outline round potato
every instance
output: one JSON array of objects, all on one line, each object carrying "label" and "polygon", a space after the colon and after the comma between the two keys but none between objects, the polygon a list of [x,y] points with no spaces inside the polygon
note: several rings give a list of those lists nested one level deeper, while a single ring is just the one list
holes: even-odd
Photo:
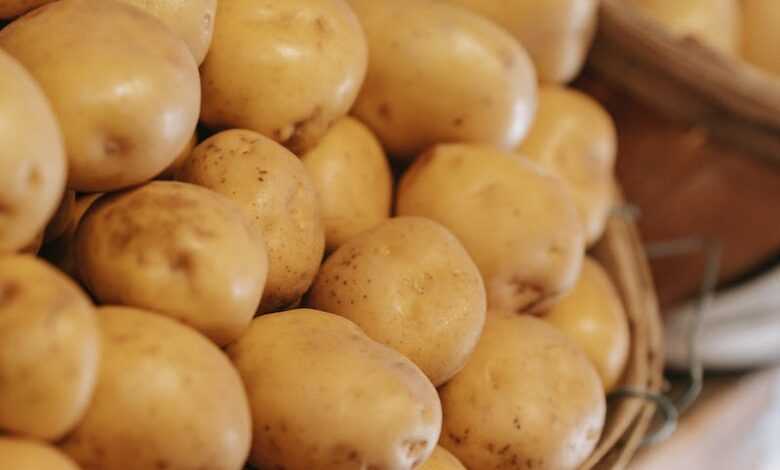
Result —
[{"label": "round potato", "polygon": [[248,392],[252,412],[254,431],[250,462],[261,468],[276,468],[328,470],[366,468],[410,470],[428,458],[436,445],[441,427],[441,406],[435,389],[418,368],[402,355],[370,339],[353,323],[341,317],[313,310],[293,310],[256,318],[245,336],[228,348],[228,353],[238,368]]},{"label": "round potato", "polygon": [[461,244],[448,230],[431,220],[417,217],[403,217],[392,219],[346,243],[329,257],[323,265],[309,295],[309,304],[314,308],[344,316],[359,325],[369,337],[398,351],[415,363],[436,386],[442,385],[461,369],[477,343],[485,320],[486,304],[485,289],[478,269]]},{"label": "round potato", "polygon": [[508,150],[517,146],[530,126],[536,108],[536,75],[525,50],[510,34],[492,23],[459,7],[428,0],[396,0],[391,2],[371,0],[350,0],[365,29],[371,57],[365,83],[354,108],[354,114],[375,131],[391,155],[407,161],[432,145],[442,142],[469,142],[490,144]]},{"label": "round potato", "polygon": [[459,460],[441,446],[437,446],[430,458],[421,465],[417,470],[466,470],[466,468],[458,461]]},{"label": "round potato", "polygon": [[100,0],[62,0],[47,5],[18,19],[0,31],[0,47],[18,59],[38,81],[51,102],[62,127],[69,164],[68,186],[78,191],[91,192],[114,190],[140,183],[153,178],[171,163],[193,133],[199,113],[200,93],[197,65],[185,44],[158,20],[134,7],[117,2]]},{"label": "round potato", "polygon": [[598,0],[447,0],[453,3],[458,4],[487,17],[504,27],[518,39],[527,49],[537,70],[540,81],[550,83],[566,83],[575,78],[583,66],[596,29]]},{"label": "round potato", "polygon": [[129,191],[103,196],[94,203],[81,220],[75,238],[75,257],[79,274],[85,284],[102,303],[119,304],[149,309],[168,315],[194,327],[222,346],[236,339],[247,327],[256,310],[263,292],[268,266],[264,243],[261,235],[253,229],[235,204],[217,193],[190,184],[156,181]]},{"label": "round potato", "polygon": [[302,156],[302,160],[319,194],[326,240],[326,251],[331,252],[353,237],[379,224],[390,216],[392,200],[393,181],[390,168],[380,143],[368,128],[353,118],[345,117],[336,123],[316,147]]},{"label": "round potato", "polygon": [[[42,5],[51,2],[55,0],[0,0],[0,19],[7,18],[13,18]],[[0,27],[2,27],[2,21],[0,21]]]},{"label": "round potato", "polygon": [[316,190],[304,166],[296,156],[272,140],[250,130],[229,130],[217,134],[199,144],[177,174],[177,179],[206,187],[238,202],[252,225],[263,234],[267,246],[269,261],[268,279],[259,311],[263,313],[281,310],[296,304],[311,285],[323,258],[325,239]]},{"label": "round potato", "polygon": [[98,368],[100,344],[94,309],[88,297],[68,278],[35,257],[23,255],[11,255],[0,258],[0,431],[47,440],[57,440],[70,430],[83,415],[94,389]]},{"label": "round potato", "polygon": [[556,327],[582,348],[597,370],[606,391],[610,391],[618,384],[628,359],[630,343],[630,334],[626,314],[617,291],[605,270],[594,259],[586,258],[580,278],[572,292],[550,311],[543,318]]},{"label": "round potato", "polygon": [[86,469],[115,470],[145,470],[156,469],[179,470],[205,469],[214,470],[241,470],[249,452],[251,427],[248,400],[237,372],[223,352],[198,333],[186,326],[157,314],[124,307],[101,307],[98,318],[104,346],[103,359],[95,395],[84,418],[62,444],[62,449]]},{"label": "round potato", "polygon": [[441,445],[457,456],[467,468],[486,470],[512,469],[537,470],[575,470],[590,455],[600,436],[604,423],[606,408],[604,392],[598,374],[580,349],[549,324],[534,317],[490,310],[482,337],[475,351],[462,372],[440,390],[444,416]]},{"label": "round potato", "polygon": [[308,150],[322,137],[333,122],[346,114],[354,102],[365,75],[367,63],[367,46],[359,22],[344,0],[291,0],[271,2],[259,2],[255,0],[219,0],[212,47],[202,67],[203,105],[201,120],[209,126],[217,128],[237,127],[251,129],[271,138],[298,153]]},{"label": "round potato", "polygon": [[0,468],[11,470],[79,470],[75,463],[69,458],[54,448],[38,442],[19,439],[0,437]]},{"label": "round potato", "polygon": [[0,152],[0,253],[15,252],[30,244],[43,229],[48,220],[54,213],[65,189],[66,165],[62,135],[50,104],[38,85],[26,70],[14,59],[0,49]]},{"label": "round potato", "polygon": [[548,309],[574,286],[578,277],[584,254],[584,231],[572,197],[562,180],[542,170],[537,164],[491,148],[461,144],[446,144],[436,146],[419,158],[404,174],[398,190],[397,211],[399,215],[413,215],[431,218],[449,228],[463,244],[481,271],[488,295],[488,304],[491,308],[504,309],[518,313],[537,313]]},{"label": "round potato", "polygon": [[73,203],[61,208],[56,217],[58,226],[57,231],[63,231],[57,237],[46,242],[42,248],[41,253],[44,258],[56,266],[62,271],[74,278],[78,278],[77,265],[74,256],[75,246],[74,242],[77,229],[83,216],[92,205],[103,193],[93,193],[77,197]]},{"label": "round potato", "polygon": [[563,179],[572,191],[579,212],[585,225],[587,241],[591,245],[602,236],[613,202],[614,170],[617,147],[617,133],[611,116],[593,99],[578,91],[559,86],[550,85],[541,87],[539,93],[539,106],[536,119],[527,137],[518,150],[520,154],[537,162]]},{"label": "round potato", "polygon": [[743,12],[742,34],[743,46],[742,50],[744,59],[762,69],[776,75],[780,75],[780,54],[778,54],[777,46],[780,42],[780,3],[775,0],[742,0],[741,4]]}]

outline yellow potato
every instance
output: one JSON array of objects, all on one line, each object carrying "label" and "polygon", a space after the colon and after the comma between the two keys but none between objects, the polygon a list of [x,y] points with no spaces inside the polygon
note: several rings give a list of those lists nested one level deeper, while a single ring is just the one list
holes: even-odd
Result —
[{"label": "yellow potato", "polygon": [[586,258],[579,281],[571,293],[545,315],[544,319],[561,331],[582,348],[597,370],[606,391],[610,391],[618,384],[628,359],[630,344],[630,335],[627,318],[618,292],[604,269],[594,259]]},{"label": "yellow potato", "polygon": [[330,253],[350,239],[389,218],[392,201],[393,180],[390,168],[381,145],[369,129],[353,118],[345,117],[335,124],[317,146],[305,154],[301,158],[319,194],[326,240],[326,248]]},{"label": "yellow potato", "polygon": [[63,194],[66,176],[66,165],[63,142],[59,127],[48,101],[36,82],[16,60],[0,50],[0,143],[0,253],[15,252],[30,244],[43,229],[48,220],[54,213]]},{"label": "yellow potato", "polygon": [[197,122],[200,95],[197,65],[185,44],[158,20],[133,7],[118,2],[99,0],[60,0],[22,17],[0,31],[0,46],[20,61],[38,81],[51,102],[62,127],[69,164],[68,186],[78,191],[91,192],[114,190],[140,183],[153,178],[171,163],[191,136]]},{"label": "yellow potato", "polygon": [[441,425],[441,406],[435,389],[416,366],[400,354],[368,338],[355,324],[341,317],[313,310],[294,310],[255,318],[248,332],[227,350],[244,380],[252,410],[254,433],[250,462],[260,468],[274,468],[331,470],[364,468],[410,470],[429,457],[437,442]]},{"label": "yellow potato", "polygon": [[742,0],[741,6],[743,11],[742,36],[743,43],[742,52],[745,60],[766,71],[780,76],[780,53],[778,53],[778,44],[780,44],[780,4],[777,0]]},{"label": "yellow potato", "polygon": [[421,465],[417,470],[466,470],[466,468],[450,453],[445,449],[443,447],[437,446],[430,458]]},{"label": "yellow potato", "polygon": [[56,238],[46,242],[42,250],[42,256],[71,277],[78,278],[77,268],[77,264],[74,257],[75,245],[74,241],[77,229],[83,216],[89,208],[103,193],[95,193],[80,196],[76,198],[72,205],[70,204],[67,212],[61,215],[62,220],[57,223],[61,225],[62,233]]},{"label": "yellow potato", "polygon": [[251,440],[250,412],[247,397],[237,372],[223,352],[194,330],[170,319],[149,312],[123,307],[101,307],[98,316],[104,346],[103,359],[95,395],[84,418],[62,444],[62,449],[86,469],[115,470],[148,470],[152,469],[183,470],[203,469],[214,470],[241,470],[248,454]]},{"label": "yellow potato", "polygon": [[456,456],[467,468],[483,470],[521,469],[526,470],[575,470],[589,456],[599,439],[604,423],[606,408],[604,392],[598,374],[582,351],[554,328],[534,317],[490,310],[482,337],[474,353],[462,372],[440,390],[444,416],[441,444]]},{"label": "yellow potato", "polygon": [[269,270],[265,292],[259,310],[263,313],[281,310],[294,305],[308,289],[318,270],[324,251],[324,235],[315,188],[303,165],[298,158],[283,147],[260,134],[247,130],[229,130],[217,134],[199,144],[177,174],[177,179],[206,187],[238,202],[248,219],[263,235],[268,250]]},{"label": "yellow potato", "polygon": [[94,308],[88,298],[71,280],[43,262],[30,256],[12,255],[0,257],[0,431],[47,440],[57,440],[70,430],[83,415],[92,395],[97,375],[100,347]]},{"label": "yellow potato", "polygon": [[[12,18],[20,15],[40,6],[55,0],[0,0],[0,19],[5,18]],[[1,22],[0,26],[2,26]]]},{"label": "yellow potato", "polygon": [[210,51],[201,69],[203,89],[203,106],[201,118],[205,124],[217,128],[237,127],[251,129],[267,136],[299,153],[309,149],[322,137],[333,122],[347,113],[354,101],[365,76],[367,60],[367,48],[362,30],[354,14],[344,0],[290,0],[270,2],[251,0],[219,0],[214,36]]},{"label": "yellow potato", "polygon": [[459,4],[485,16],[507,29],[526,47],[536,67],[541,82],[563,83],[568,82],[575,78],[583,66],[596,29],[598,0],[447,0],[452,3]]},{"label": "yellow potato", "polygon": [[486,302],[484,285],[478,269],[461,244],[448,230],[431,220],[417,217],[393,218],[346,243],[325,261],[309,294],[309,304],[314,308],[343,316],[353,321],[364,330],[369,337],[398,351],[415,363],[436,386],[443,384],[461,369],[477,343],[485,320]]},{"label": "yellow potato", "polygon": [[129,191],[104,196],[94,203],[83,217],[75,237],[75,259],[80,276],[92,293],[103,303],[120,304],[150,309],[172,317],[192,326],[220,345],[224,345],[236,339],[247,327],[256,310],[263,292],[267,271],[267,259],[262,236],[252,228],[236,204],[221,195],[197,186],[175,182],[156,181]]},{"label": "yellow potato", "polygon": [[572,191],[579,212],[585,225],[588,245],[595,242],[602,236],[613,202],[614,170],[617,147],[617,138],[615,125],[611,117],[594,99],[576,90],[553,85],[540,87],[537,117],[527,137],[518,150],[520,154],[537,162],[563,179]]},{"label": "yellow potato", "polygon": [[69,458],[54,448],[38,442],[11,438],[4,438],[0,437],[0,468],[11,470],[79,470],[75,463]]},{"label": "yellow potato", "polygon": [[562,180],[542,170],[537,164],[491,148],[461,144],[437,145],[419,158],[404,174],[398,190],[397,214],[427,217],[437,221],[452,231],[463,244],[481,271],[488,295],[488,304],[491,308],[504,309],[518,313],[536,313],[546,310],[573,287],[578,277],[584,253],[584,232],[573,198]]},{"label": "yellow potato", "polygon": [[532,121],[536,104],[536,76],[528,55],[518,41],[501,28],[466,10],[445,3],[428,0],[397,0],[393,1],[349,0],[365,29],[371,57],[365,83],[355,105],[354,114],[373,129],[392,156],[408,160],[432,145],[442,142],[469,142],[490,144],[508,150],[517,146],[526,133]]}]

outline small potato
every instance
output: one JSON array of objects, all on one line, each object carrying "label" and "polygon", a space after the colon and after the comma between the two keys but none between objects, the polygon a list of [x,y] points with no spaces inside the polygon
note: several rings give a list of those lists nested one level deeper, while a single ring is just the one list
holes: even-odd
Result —
[{"label": "small potato", "polygon": [[571,190],[585,226],[588,245],[595,243],[603,233],[609,213],[613,205],[614,170],[617,147],[617,135],[613,119],[594,99],[576,90],[554,85],[540,87],[537,117],[527,137],[518,150],[520,154],[540,164],[563,179]]},{"label": "small potato", "polygon": [[468,142],[489,144],[508,150],[517,146],[525,135],[532,121],[536,105],[536,75],[527,54],[519,42],[498,26],[462,8],[431,0],[349,0],[365,29],[371,57],[365,83],[354,108],[354,114],[375,131],[390,154],[402,160],[409,160],[430,146],[442,142]]},{"label": "small potato", "polygon": [[268,250],[269,270],[267,283],[259,311],[263,313],[281,310],[294,305],[309,288],[323,258],[325,239],[315,187],[300,160],[282,146],[260,134],[247,130],[230,130],[216,134],[200,144],[176,175],[177,179],[209,188],[239,203],[251,224],[262,233]]},{"label": "small potato", "polygon": [[778,45],[780,43],[780,3],[776,0],[742,0],[743,19],[742,26],[742,53],[745,60],[766,71],[780,76],[780,53],[778,53]]},{"label": "small potato", "polygon": [[55,211],[64,191],[66,176],[66,162],[61,132],[49,102],[31,75],[14,59],[0,49],[0,254],[18,251],[32,242],[39,234]]},{"label": "small potato", "polygon": [[118,304],[150,309],[172,317],[192,326],[220,345],[224,345],[236,339],[247,327],[256,310],[263,292],[267,271],[267,259],[262,236],[252,228],[235,203],[214,192],[190,184],[156,181],[132,190],[103,196],[91,206],[82,219],[75,237],[75,258],[80,277],[93,294],[103,303]]},{"label": "small potato", "polygon": [[544,171],[537,164],[491,148],[464,144],[447,144],[434,147],[419,158],[402,177],[397,196],[397,215],[413,215],[431,218],[451,230],[463,244],[481,271],[488,295],[488,305],[492,308],[509,310],[518,313],[539,313],[551,307],[573,287],[578,277],[584,253],[584,232],[573,198],[562,180]]},{"label": "small potato", "polygon": [[[0,19],[7,18],[13,18],[42,5],[52,2],[54,0],[0,0]],[[2,22],[0,22],[0,27],[2,27]]]},{"label": "small potato", "polygon": [[191,328],[157,314],[124,307],[100,307],[98,317],[104,346],[103,359],[95,395],[83,420],[60,446],[86,470],[149,470],[153,469],[182,470],[204,469],[213,470],[241,470],[249,452],[251,427],[249,405],[239,375],[223,352]]},{"label": "small potato", "polygon": [[322,267],[309,295],[309,304],[314,308],[343,316],[353,321],[364,330],[369,337],[398,351],[411,360],[423,371],[435,386],[442,385],[461,369],[477,343],[485,320],[486,302],[484,285],[478,269],[461,244],[448,230],[432,220],[416,217],[394,218],[346,243],[328,258]]},{"label": "small potato", "polygon": [[466,468],[458,461],[459,460],[441,446],[437,446],[430,458],[421,465],[417,470],[466,470]]},{"label": "small potato", "polygon": [[244,380],[252,410],[254,433],[250,462],[260,468],[270,468],[333,470],[368,468],[395,470],[411,470],[427,459],[435,448],[441,426],[441,409],[436,390],[416,366],[402,355],[368,338],[355,324],[341,317],[313,310],[294,310],[255,318],[247,334],[227,349]]},{"label": "small potato", "polygon": [[589,456],[599,439],[604,423],[606,408],[604,392],[598,374],[582,351],[562,334],[545,322],[534,317],[490,310],[482,337],[474,353],[463,370],[440,390],[444,416],[441,444],[456,456],[467,468],[483,470],[575,470]]},{"label": "small potato", "polygon": [[628,359],[630,343],[630,334],[625,310],[617,291],[605,270],[594,259],[586,258],[579,281],[571,293],[545,315],[544,319],[561,331],[582,348],[599,373],[605,389],[608,393],[618,384]]},{"label": "small potato", "polygon": [[18,439],[0,437],[0,468],[10,470],[79,470],[75,463],[69,458],[54,448],[44,444],[33,441]]},{"label": "small potato", "polygon": [[[57,440],[73,428],[83,415],[94,390],[98,368],[100,344],[94,309],[89,299],[71,280],[40,260],[26,255],[0,256],[0,431],[52,441]],[[0,465],[4,469],[17,468]]]},{"label": "small potato", "polygon": [[157,19],[121,2],[98,0],[62,0],[47,5],[18,19],[0,31],[0,47],[18,59],[38,81],[51,102],[62,127],[68,159],[68,187],[77,191],[92,192],[114,190],[141,183],[152,178],[165,169],[182,149],[194,131],[200,107],[200,93],[197,65],[185,44]]},{"label": "small potato", "polygon": [[393,181],[390,168],[381,145],[369,129],[353,118],[345,117],[336,123],[314,149],[304,154],[301,158],[319,194],[326,240],[326,251],[331,252],[353,237],[376,226],[390,216],[392,200]]},{"label": "small potato", "polygon": [[297,154],[312,148],[334,121],[345,115],[352,106],[365,76],[367,64],[367,48],[365,38],[357,18],[344,0],[291,0],[268,2],[252,0],[219,0],[213,43],[201,70],[203,91],[202,122],[214,128],[247,128],[258,132],[286,146]]}]

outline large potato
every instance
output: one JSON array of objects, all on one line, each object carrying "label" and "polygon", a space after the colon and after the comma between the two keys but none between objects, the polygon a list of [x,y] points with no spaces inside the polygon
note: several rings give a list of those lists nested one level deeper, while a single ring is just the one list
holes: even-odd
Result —
[{"label": "large potato", "polygon": [[516,37],[527,49],[536,67],[540,80],[544,82],[564,83],[573,80],[583,66],[596,29],[598,0],[448,0],[449,2],[461,5],[483,15],[504,27]]},{"label": "large potato", "polygon": [[421,465],[417,470],[466,470],[466,468],[460,463],[456,457],[455,457],[445,449],[443,447],[437,446],[430,458]]},{"label": "large potato", "polygon": [[478,269],[461,244],[448,230],[431,220],[417,217],[402,217],[392,219],[346,243],[325,261],[309,295],[309,304],[314,308],[343,316],[353,321],[364,330],[369,337],[398,351],[413,361],[427,376],[436,387],[443,384],[462,368],[477,343],[485,320],[486,302],[484,286]]},{"label": "large potato", "polygon": [[254,320],[248,332],[227,350],[245,382],[252,410],[254,434],[250,461],[260,468],[339,470],[366,468],[393,470],[410,470],[428,458],[436,445],[441,425],[441,409],[436,390],[416,366],[400,354],[371,340],[353,323],[338,316],[312,310],[295,310],[258,317]]},{"label": "large potato", "polygon": [[617,147],[617,138],[615,125],[611,117],[595,100],[579,91],[549,84],[540,88],[537,117],[526,139],[519,148],[519,153],[537,162],[563,179],[572,190],[578,210],[584,222],[588,244],[592,244],[600,238],[605,228],[606,222],[613,204],[614,184],[614,170]]},{"label": "large potato", "polygon": [[393,180],[390,168],[380,143],[368,128],[353,118],[345,117],[336,123],[314,148],[302,156],[302,160],[319,194],[326,240],[326,249],[331,252],[350,239],[389,218],[392,201]]},{"label": "large potato", "polygon": [[75,463],[69,458],[54,448],[34,441],[0,437],[0,468],[11,470],[79,470]]},{"label": "large potato", "polygon": [[354,101],[365,76],[367,60],[367,48],[364,36],[357,19],[344,0],[290,0],[270,2],[251,0],[219,0],[214,36],[211,48],[202,68],[203,100],[202,119],[207,125],[218,128],[240,127],[257,131],[299,153],[312,147],[324,134],[333,122],[347,113]]},{"label": "large potato", "polygon": [[137,184],[152,178],[170,164],[191,136],[197,122],[200,95],[197,65],[186,45],[158,20],[134,7],[117,2],[100,0],[63,0],[47,5],[18,19],[0,31],[0,46],[20,61],[39,82],[52,104],[62,127],[69,164],[68,187],[87,192],[113,190]]},{"label": "large potato", "polygon": [[544,319],[556,327],[582,348],[598,371],[606,391],[610,391],[618,384],[628,359],[630,343],[630,334],[625,310],[616,289],[605,270],[594,259],[586,258],[579,281],[571,293],[545,315]]},{"label": "large potato", "polygon": [[464,245],[482,273],[488,296],[488,306],[520,313],[538,313],[550,307],[573,287],[578,277],[584,253],[584,231],[572,197],[562,180],[547,173],[535,164],[491,148],[461,144],[445,144],[434,147],[419,158],[404,174],[398,190],[397,211],[399,215],[416,215],[433,219],[450,229]]},{"label": "large potato", "polygon": [[483,470],[575,470],[588,457],[600,437],[606,413],[605,395],[598,374],[582,351],[552,326],[534,317],[490,310],[482,337],[474,353],[464,369],[440,391],[444,415],[441,445],[457,456],[467,468]]},{"label": "large potato", "polygon": [[152,469],[183,470],[203,469],[214,470],[241,470],[249,451],[251,427],[249,405],[238,374],[224,353],[198,333],[186,326],[156,314],[124,307],[101,307],[98,317],[104,346],[103,359],[95,395],[84,418],[62,444],[62,449],[87,470],[148,470]]},{"label": "large potato", "polygon": [[83,217],[76,233],[75,258],[79,275],[90,290],[101,302],[146,308],[168,315],[194,327],[221,346],[236,339],[247,327],[256,310],[263,292],[267,271],[267,259],[262,236],[252,228],[235,203],[209,190],[185,183],[156,181],[129,191],[103,196],[94,203]]},{"label": "large potato", "polygon": [[742,0],[743,20],[742,26],[743,40],[742,54],[745,60],[775,75],[780,75],[780,54],[777,47],[780,42],[780,3],[775,0]]},{"label": "large potato", "polygon": [[260,134],[247,130],[229,130],[215,135],[201,143],[176,174],[178,179],[206,187],[237,201],[250,221],[263,235],[267,246],[269,261],[268,279],[259,311],[263,313],[281,310],[295,304],[308,289],[320,265],[324,250],[324,235],[315,188],[305,168],[298,158],[280,145]]},{"label": "large potato", "polygon": [[97,375],[100,345],[94,309],[88,297],[69,279],[43,262],[30,256],[13,255],[0,258],[0,430],[46,440],[57,440],[69,431],[83,415],[92,395]]},{"label": "large potato", "polygon": [[354,113],[374,130],[390,153],[395,157],[408,160],[435,143],[459,141],[491,144],[508,150],[513,148],[521,141],[532,121],[536,105],[536,76],[525,50],[513,37],[496,25],[461,8],[430,0],[397,0],[393,1],[349,0],[365,29],[371,57],[365,83],[356,103]]},{"label": "large potato", "polygon": [[63,194],[66,177],[66,165],[62,135],[49,102],[35,81],[16,60],[0,50],[0,137],[0,253],[15,252],[27,245],[42,231],[49,218],[53,215]]}]

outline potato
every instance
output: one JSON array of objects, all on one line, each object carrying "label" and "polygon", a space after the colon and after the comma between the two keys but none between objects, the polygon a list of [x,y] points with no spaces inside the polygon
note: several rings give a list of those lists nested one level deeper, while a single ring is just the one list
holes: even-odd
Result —
[{"label": "potato", "polygon": [[586,258],[580,278],[572,292],[550,311],[543,318],[561,331],[582,348],[597,370],[606,391],[611,391],[618,384],[628,359],[630,344],[630,335],[626,313],[616,289],[605,270],[594,259]]},{"label": "potato", "polygon": [[[54,0],[0,0],[0,18],[12,18],[20,15],[39,6],[52,2]],[[2,22],[0,22],[0,27],[2,26]]]},{"label": "potato", "polygon": [[581,70],[593,39],[596,27],[598,0],[449,0],[449,2],[463,6],[494,21],[508,30],[527,48],[538,73],[540,81],[547,83],[565,83],[574,79]]},{"label": "potato", "polygon": [[537,313],[546,310],[573,288],[578,277],[584,253],[584,231],[572,197],[562,180],[544,171],[537,165],[491,148],[461,144],[445,144],[434,147],[418,159],[402,177],[397,196],[397,214],[427,217],[437,221],[452,231],[463,244],[479,268],[485,282],[489,307],[523,313]]},{"label": "potato", "polygon": [[322,470],[369,468],[396,470],[410,470],[429,457],[437,442],[441,425],[441,406],[435,389],[416,366],[400,354],[371,340],[353,323],[338,316],[312,310],[294,310],[255,318],[246,335],[228,348],[228,353],[237,366],[248,392],[254,429],[250,462],[261,468],[313,469]]},{"label": "potato", "polygon": [[326,251],[331,252],[353,237],[376,226],[390,216],[392,200],[393,181],[391,171],[380,143],[368,128],[353,118],[345,117],[335,124],[317,146],[302,156],[302,160],[319,194],[326,240]]},{"label": "potato", "polygon": [[252,228],[236,204],[220,195],[200,187],[181,183],[156,181],[129,191],[104,196],[94,203],[83,217],[75,237],[75,257],[79,273],[85,284],[102,303],[119,304],[154,310],[193,326],[221,346],[236,339],[247,327],[256,310],[263,292],[267,271],[267,258],[262,236]]},{"label": "potato", "polygon": [[148,312],[124,307],[101,307],[98,316],[104,347],[104,358],[95,395],[83,420],[62,444],[62,449],[86,469],[115,470],[145,470],[156,469],[179,470],[205,469],[212,470],[241,470],[249,451],[251,426],[248,400],[237,372],[223,352],[194,330],[170,319]]},{"label": "potato", "polygon": [[197,65],[185,44],[156,19],[130,6],[118,2],[99,0],[61,0],[41,8],[15,21],[0,32],[0,47],[18,59],[40,83],[51,102],[62,127],[69,162],[68,187],[83,192],[96,192],[120,189],[149,180],[166,168],[186,144],[194,130],[199,112],[199,86]]},{"label": "potato", "polygon": [[74,255],[75,247],[75,235],[78,227],[83,216],[89,208],[104,193],[94,193],[79,196],[72,204],[68,204],[69,207],[61,210],[67,210],[67,213],[64,212],[59,216],[63,219],[57,222],[60,226],[57,231],[62,230],[62,233],[56,238],[47,242],[43,247],[41,252],[42,256],[71,277],[78,278],[77,265]]},{"label": "potato", "polygon": [[614,122],[608,113],[594,99],[576,90],[554,85],[540,87],[537,117],[527,137],[518,150],[520,154],[537,162],[566,181],[573,193],[578,210],[584,222],[588,245],[595,242],[602,236],[613,203],[614,171],[617,148],[617,136]]},{"label": "potato", "polygon": [[450,453],[445,449],[443,447],[437,446],[430,458],[421,465],[417,470],[466,470],[466,468]]},{"label": "potato", "polygon": [[780,55],[777,50],[777,44],[780,44],[780,4],[775,0],[742,0],[741,4],[743,13],[742,32],[742,55],[745,60],[766,71],[780,76]]},{"label": "potato", "polygon": [[93,392],[98,368],[100,346],[94,308],[86,295],[68,278],[41,261],[27,255],[8,255],[0,258],[0,431],[47,440],[56,440],[72,429],[85,411]]},{"label": "potato", "polygon": [[485,320],[486,302],[484,285],[478,269],[461,244],[447,229],[430,220],[417,217],[403,217],[392,219],[346,243],[325,261],[309,294],[309,304],[314,308],[343,316],[353,321],[364,330],[369,337],[398,351],[415,363],[436,386],[443,384],[462,368],[477,343]]},{"label": "potato", "polygon": [[578,468],[593,450],[601,434],[606,412],[605,398],[598,374],[580,349],[547,323],[534,317],[490,310],[482,338],[463,371],[440,390],[444,416],[441,445],[454,454],[467,468],[483,470],[502,469],[566,470]]},{"label": "potato", "polygon": [[33,441],[18,439],[0,437],[0,468],[11,470],[79,470],[74,462],[54,448],[44,444]]},{"label": "potato", "polygon": [[391,155],[406,161],[430,146],[442,142],[470,142],[490,144],[508,150],[517,146],[526,133],[532,121],[536,104],[536,74],[524,48],[503,29],[463,9],[441,2],[426,0],[399,0],[393,1],[349,0],[365,29],[371,57],[365,83],[355,105],[353,113],[375,131]]},{"label": "potato", "polygon": [[199,144],[177,174],[177,179],[204,186],[237,201],[252,224],[263,234],[268,249],[269,267],[267,283],[259,311],[263,313],[285,309],[295,304],[308,289],[319,267],[324,251],[324,235],[315,188],[303,165],[297,157],[270,139],[249,130],[229,130],[217,134]]},{"label": "potato", "polygon": [[30,244],[43,229],[49,218],[54,214],[64,190],[66,175],[66,164],[62,136],[56,119],[48,101],[36,82],[16,60],[0,50],[0,152],[0,253],[15,252]]},{"label": "potato", "polygon": [[271,2],[259,2],[255,0],[219,0],[213,43],[201,70],[203,91],[202,122],[214,128],[237,127],[251,129],[271,138],[298,153],[308,150],[324,135],[330,125],[348,112],[354,101],[365,76],[367,60],[367,48],[364,36],[356,17],[344,0],[291,0]]}]

